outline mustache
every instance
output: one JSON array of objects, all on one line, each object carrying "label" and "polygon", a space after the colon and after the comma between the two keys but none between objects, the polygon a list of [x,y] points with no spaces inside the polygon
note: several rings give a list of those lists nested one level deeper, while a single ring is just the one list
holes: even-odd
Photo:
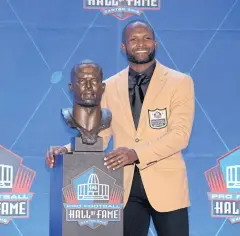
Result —
[{"label": "mustache", "polygon": [[96,96],[96,93],[92,91],[88,91],[90,90],[82,92],[83,97],[84,96],[87,95]]}]

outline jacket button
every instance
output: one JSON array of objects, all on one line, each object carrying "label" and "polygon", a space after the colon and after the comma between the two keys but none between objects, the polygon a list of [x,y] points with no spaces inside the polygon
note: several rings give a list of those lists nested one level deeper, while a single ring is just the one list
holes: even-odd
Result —
[{"label": "jacket button", "polygon": [[140,141],[137,137],[135,140],[135,142],[139,142]]}]

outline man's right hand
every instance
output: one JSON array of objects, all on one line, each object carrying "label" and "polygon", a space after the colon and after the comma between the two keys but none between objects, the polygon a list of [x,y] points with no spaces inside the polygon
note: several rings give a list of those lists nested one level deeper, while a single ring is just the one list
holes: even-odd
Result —
[{"label": "man's right hand", "polygon": [[47,165],[50,167],[48,168],[53,168],[55,165],[55,161],[56,155],[63,154],[67,153],[68,151],[66,147],[62,146],[52,146],[54,147],[50,147],[46,154],[45,160]]}]

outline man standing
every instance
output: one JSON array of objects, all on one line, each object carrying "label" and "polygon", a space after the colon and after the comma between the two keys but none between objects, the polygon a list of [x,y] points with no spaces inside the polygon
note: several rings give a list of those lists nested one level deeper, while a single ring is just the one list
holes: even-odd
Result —
[{"label": "man standing", "polygon": [[[166,67],[159,63],[155,58],[155,50],[157,45],[153,29],[146,22],[138,20],[127,24],[123,31],[122,38],[122,49],[128,58],[129,66],[105,81],[106,85],[101,106],[109,109],[112,113],[112,122],[109,128],[100,133],[107,145],[109,139],[112,135],[114,139],[114,150],[105,157],[104,162],[107,168],[115,169],[124,168],[124,236],[147,236],[151,217],[157,232],[159,236],[189,236],[188,208],[190,204],[186,168],[182,155],[182,150],[187,147],[191,132],[194,116],[194,86],[191,77]],[[53,167],[55,154],[69,150],[69,144],[64,147],[57,147],[51,152],[47,153],[46,160],[49,166]]]}]

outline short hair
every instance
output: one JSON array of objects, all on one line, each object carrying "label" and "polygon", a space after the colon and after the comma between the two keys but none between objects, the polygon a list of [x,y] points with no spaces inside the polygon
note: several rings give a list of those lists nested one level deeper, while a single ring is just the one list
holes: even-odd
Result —
[{"label": "short hair", "polygon": [[122,43],[124,43],[125,45],[126,41],[126,32],[129,26],[135,24],[135,23],[139,23],[144,25],[151,31],[153,35],[153,39],[155,40],[155,33],[151,25],[147,22],[143,20],[133,20],[129,22],[128,22],[124,28],[122,32]]},{"label": "short hair", "polygon": [[95,61],[89,60],[84,60],[74,66],[71,71],[71,78],[73,78],[76,74],[77,67],[78,69],[81,66],[90,65],[95,66],[98,70],[100,74],[101,80],[102,82],[103,80],[103,71],[99,64],[94,62]]}]

